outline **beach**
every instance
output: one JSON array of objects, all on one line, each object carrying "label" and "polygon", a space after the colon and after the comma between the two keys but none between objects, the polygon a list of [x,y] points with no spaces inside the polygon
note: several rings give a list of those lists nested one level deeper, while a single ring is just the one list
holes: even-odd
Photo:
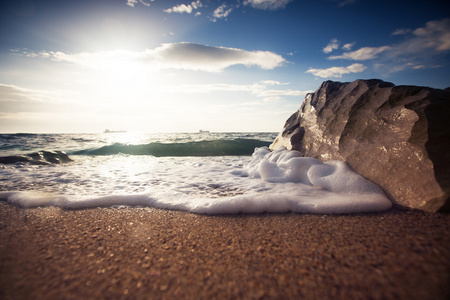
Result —
[{"label": "beach", "polygon": [[346,215],[306,214],[238,214],[210,216],[151,208],[100,208],[80,210],[66,210],[55,207],[25,209],[0,203],[0,299],[221,299],[447,299],[450,295],[450,234],[450,215],[397,209],[384,212]]}]

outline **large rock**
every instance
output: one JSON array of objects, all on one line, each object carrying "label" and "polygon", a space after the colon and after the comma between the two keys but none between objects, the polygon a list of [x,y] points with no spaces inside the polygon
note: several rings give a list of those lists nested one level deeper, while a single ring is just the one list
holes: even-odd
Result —
[{"label": "large rock", "polygon": [[429,211],[450,211],[450,91],[414,86],[399,86],[379,80],[359,80],[349,83],[325,81],[316,92],[307,95],[299,110],[288,119],[283,130],[269,148],[275,149],[281,146],[300,151],[306,156],[324,160],[344,160],[357,172],[382,187],[394,203],[402,206]]}]

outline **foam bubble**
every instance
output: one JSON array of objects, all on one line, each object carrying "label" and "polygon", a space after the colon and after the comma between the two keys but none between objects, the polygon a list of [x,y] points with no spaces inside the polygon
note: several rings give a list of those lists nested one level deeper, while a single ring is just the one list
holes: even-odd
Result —
[{"label": "foam bubble", "polygon": [[62,196],[52,195],[52,194],[33,191],[24,191],[22,192],[0,192],[0,199],[14,205],[20,206],[26,208],[32,208],[46,206],[62,206],[61,203],[67,199]]},{"label": "foam bubble", "polygon": [[[0,192],[0,199],[22,207],[56,206],[68,209],[78,209],[124,205],[131,206],[149,206],[157,208],[179,210],[204,214],[283,212],[318,213],[348,213],[381,211],[391,208],[391,203],[382,190],[374,184],[351,170],[344,162],[338,161],[321,162],[313,158],[303,157],[296,151],[289,151],[283,148],[270,152],[266,147],[256,148],[252,157],[209,157],[163,158],[126,156],[122,155],[105,158],[90,158],[75,164],[45,168],[34,168],[26,170],[30,173],[21,180],[27,185],[38,178],[42,178],[44,193],[31,192]],[[14,169],[5,170],[14,174]]]}]

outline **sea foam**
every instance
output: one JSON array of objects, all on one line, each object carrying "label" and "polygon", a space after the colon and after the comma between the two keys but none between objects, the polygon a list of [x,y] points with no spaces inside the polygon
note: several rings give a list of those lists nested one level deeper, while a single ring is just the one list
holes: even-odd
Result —
[{"label": "sea foam", "polygon": [[[9,203],[24,207],[56,206],[66,209],[80,209],[117,206],[147,206],[164,209],[179,210],[202,214],[252,213],[272,212],[327,213],[350,213],[383,211],[391,208],[391,203],[381,188],[354,172],[342,161],[321,162],[315,159],[301,156],[299,152],[281,148],[272,152],[265,147],[257,148],[251,157],[210,157],[162,158],[121,155],[112,157],[92,159],[86,158],[81,162],[47,168],[38,166],[24,170],[11,168],[2,171],[9,172],[11,176],[20,175],[24,186],[31,183],[39,188],[24,191],[0,192],[0,199]],[[41,177],[42,183],[36,182]]]}]

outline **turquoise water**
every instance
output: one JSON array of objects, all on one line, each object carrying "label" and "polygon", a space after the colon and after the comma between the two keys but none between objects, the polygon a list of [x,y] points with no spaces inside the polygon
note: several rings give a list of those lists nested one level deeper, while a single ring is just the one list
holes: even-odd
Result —
[{"label": "turquoise water", "polygon": [[188,156],[251,155],[255,147],[268,146],[276,137],[277,133],[232,133],[117,133],[83,134],[0,134],[0,156],[22,155],[45,150],[52,151],[64,151],[68,154],[85,155],[112,155],[121,153],[128,154],[164,156]]}]

